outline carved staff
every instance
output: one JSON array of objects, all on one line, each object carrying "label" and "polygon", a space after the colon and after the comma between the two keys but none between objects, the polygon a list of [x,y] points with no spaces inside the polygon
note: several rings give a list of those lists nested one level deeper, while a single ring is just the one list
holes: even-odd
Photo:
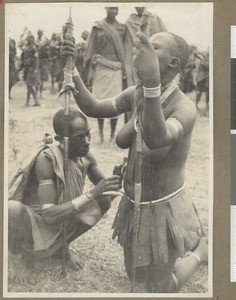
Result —
[{"label": "carved staff", "polygon": [[[142,189],[141,184],[142,160],[143,143],[141,118],[142,114],[143,92],[143,85],[142,78],[137,73],[138,80],[135,91],[135,95],[134,95],[136,103],[136,108],[135,127],[137,132],[136,135],[136,153],[135,166],[135,170],[134,199],[134,218],[133,233],[132,256],[132,261],[131,290],[132,294],[134,291],[136,272],[137,243],[139,226],[140,212],[140,205]],[[144,32],[149,37],[150,16],[150,12],[144,11],[142,15],[141,23],[140,27],[140,31]]]},{"label": "carved staff", "polygon": [[[68,166],[69,144],[69,122],[70,100],[72,92],[76,92],[75,85],[73,81],[72,73],[73,61],[73,57],[68,55],[65,66],[63,70],[64,75],[64,79],[63,86],[58,96],[61,97],[63,94],[65,98],[64,109],[64,180],[65,180],[64,184],[63,203],[66,203],[68,200],[68,186],[67,182],[68,178]],[[66,33],[65,38],[73,41],[73,24],[71,16],[71,6],[69,12],[69,17],[66,23]],[[66,220],[63,223],[63,248],[62,271],[62,275],[66,274],[65,270],[66,248]]]}]

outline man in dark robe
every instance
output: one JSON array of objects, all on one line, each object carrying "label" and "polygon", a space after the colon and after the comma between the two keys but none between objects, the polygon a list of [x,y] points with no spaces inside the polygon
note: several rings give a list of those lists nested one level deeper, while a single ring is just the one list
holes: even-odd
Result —
[{"label": "man in dark robe", "polygon": [[18,74],[16,67],[16,43],[14,39],[10,39],[9,42],[9,98],[11,98],[11,95],[10,97],[12,87],[14,86],[19,79]]},{"label": "man in dark robe", "polygon": [[60,91],[62,87],[63,77],[63,66],[60,57],[60,48],[62,41],[61,43],[61,38],[59,34],[53,33],[51,39],[49,47],[50,64],[50,68],[51,82],[52,85],[51,90],[53,94],[54,92],[54,83],[57,82],[58,82],[58,91]]},{"label": "man in dark robe", "polygon": [[18,71],[22,69],[23,69],[24,79],[27,86],[27,91],[26,106],[29,106],[30,102],[31,93],[34,99],[34,106],[39,106],[39,104],[36,91],[38,85],[40,81],[38,69],[38,58],[37,49],[35,45],[34,36],[31,34],[29,34],[26,40],[27,42],[26,46],[23,48],[21,56],[21,65]]},{"label": "man in dark robe", "polygon": [[40,78],[39,91],[39,97],[42,97],[43,85],[44,81],[48,81],[49,79],[49,46],[50,42],[49,41],[44,35],[43,30],[39,29],[37,32],[38,37],[36,41],[36,46],[38,51],[39,67],[38,65]]}]

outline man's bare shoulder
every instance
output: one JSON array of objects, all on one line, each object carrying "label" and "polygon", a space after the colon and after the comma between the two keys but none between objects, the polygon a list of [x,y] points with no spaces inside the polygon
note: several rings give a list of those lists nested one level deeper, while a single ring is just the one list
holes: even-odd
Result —
[{"label": "man's bare shoulder", "polygon": [[194,125],[197,117],[197,110],[195,105],[193,101],[181,91],[180,90],[178,94],[177,95],[173,104],[173,111],[170,117],[174,117],[178,119],[181,123],[187,130],[191,129]]},{"label": "man's bare shoulder", "polygon": [[90,165],[97,165],[97,162],[95,156],[89,151],[88,153],[84,158],[88,164],[88,165],[92,166]]},{"label": "man's bare shoulder", "polygon": [[34,165],[36,173],[37,176],[39,181],[42,180],[50,179],[55,177],[55,172],[54,174],[53,166],[51,161],[44,152],[41,152],[37,157],[35,161],[35,165]]},{"label": "man's bare shoulder", "polygon": [[192,117],[196,117],[197,113],[197,110],[195,105],[193,101],[185,94],[181,91],[180,90],[176,97],[175,106],[175,110],[181,112],[185,114],[186,113],[190,113]]}]

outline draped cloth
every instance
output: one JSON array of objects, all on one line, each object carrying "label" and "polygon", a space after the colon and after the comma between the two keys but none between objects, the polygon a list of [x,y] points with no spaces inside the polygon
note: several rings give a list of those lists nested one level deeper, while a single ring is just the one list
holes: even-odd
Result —
[{"label": "draped cloth", "polygon": [[58,41],[53,41],[53,39],[50,43],[49,49],[50,59],[51,61],[49,65],[49,71],[52,79],[56,78],[56,82],[63,81],[63,66],[60,57],[60,42]]},{"label": "draped cloth", "polygon": [[201,60],[199,67],[197,79],[197,87],[200,92],[208,92],[209,90],[209,52],[207,51],[203,54],[203,58]]},{"label": "draped cloth", "polygon": [[39,83],[40,79],[38,70],[37,65],[37,50],[35,46],[36,45],[30,44],[32,45],[26,45],[22,52],[21,57],[22,62],[21,67],[23,68],[24,72],[24,79],[27,85],[30,86],[34,87],[35,86]]},{"label": "draped cloth", "polygon": [[[17,173],[10,182],[8,195],[10,200],[14,200],[22,202],[25,205],[31,221],[32,227],[33,245],[29,245],[25,246],[28,251],[34,252],[33,255],[40,257],[49,256],[62,246],[62,224],[52,225],[48,226],[44,221],[41,214],[41,206],[39,202],[37,191],[38,186],[33,184],[32,183],[32,173],[35,161],[38,155],[42,152],[50,159],[56,176],[56,185],[58,193],[58,199],[56,205],[63,202],[64,194],[65,178],[63,170],[63,152],[58,146],[52,145],[41,145],[34,154],[27,159]],[[68,160],[68,171],[66,181],[68,188],[68,197],[65,201],[69,201],[81,195],[82,193],[84,183],[83,172],[82,168],[75,162],[71,160]],[[91,225],[94,225],[102,216],[100,208],[96,201],[94,203],[86,206],[65,222],[66,228],[74,228],[67,232],[67,239],[74,235],[78,225],[78,220],[82,221],[80,226],[84,226],[83,219],[89,216]]]},{"label": "draped cloth", "polygon": [[49,43],[50,43],[48,39],[46,37],[42,36],[42,37],[37,39],[35,42],[36,46],[38,50],[39,65],[38,67],[39,69],[40,79],[46,81],[49,79]]},{"label": "draped cloth", "polygon": [[[10,40],[9,49],[9,88],[11,89],[12,86],[18,81],[19,81],[19,77],[17,72],[15,63],[16,57],[16,48],[13,46],[11,46],[11,42]],[[13,39],[12,41],[14,41]]]},{"label": "draped cloth", "polygon": [[[136,70],[134,69],[133,62],[133,46],[137,31],[139,30],[141,22],[141,17],[140,17],[136,14],[131,14],[127,20],[125,24],[127,28],[127,32],[125,36],[125,46],[124,44],[125,50],[125,68],[127,79],[127,85],[130,86],[136,85],[137,81],[136,74]],[[150,21],[149,34],[150,38],[153,34],[160,32],[164,32],[168,30],[163,22],[157,15],[150,13]]]},{"label": "draped cloth", "polygon": [[96,53],[93,57],[93,63],[95,66],[95,70],[93,80],[93,86],[92,90],[94,95],[96,99],[104,99],[112,97],[119,94],[122,90],[122,66],[120,62],[115,62],[108,59]]},{"label": "draped cloth", "polygon": [[[101,66],[99,66],[97,70],[97,64],[100,64],[96,57],[107,44],[108,42],[113,47],[119,61],[119,68],[117,68],[116,73],[122,74],[121,70],[124,65],[124,49],[122,37],[124,35],[125,29],[124,25],[121,24],[116,21],[114,24],[110,24],[103,20],[95,22],[95,23],[90,34],[84,59],[85,69],[86,70],[88,85],[94,78],[94,73],[97,72],[94,85],[96,85],[96,79],[98,78]],[[120,93],[122,89],[122,84],[118,81],[122,81],[122,77],[114,78],[111,72],[109,83],[106,84],[117,84],[121,88],[119,91]],[[110,63],[106,64],[102,64],[104,71],[105,67],[108,71],[112,69],[114,74],[114,67],[110,67],[110,65],[118,63],[110,60]],[[98,36],[97,35],[99,30],[104,33]],[[112,95],[112,97],[117,94],[115,91]],[[98,97],[98,99],[103,99],[102,97]],[[106,81],[107,80],[109,76],[106,76]],[[104,59],[108,59],[107,57],[103,57]],[[103,73],[100,73],[102,78]]]}]

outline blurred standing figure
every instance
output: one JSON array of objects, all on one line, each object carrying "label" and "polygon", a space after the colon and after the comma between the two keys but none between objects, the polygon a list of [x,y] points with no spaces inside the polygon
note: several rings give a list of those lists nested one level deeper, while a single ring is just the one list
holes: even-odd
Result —
[{"label": "blurred standing figure", "polygon": [[87,78],[84,63],[84,58],[86,53],[88,36],[89,36],[89,32],[86,30],[84,30],[81,35],[81,37],[83,40],[76,45],[76,50],[75,65],[80,74],[81,77],[85,85],[87,86]]},{"label": "blurred standing figure", "polygon": [[80,41],[76,46],[76,50],[75,65],[85,85],[87,86],[87,79],[85,70],[84,65],[84,55],[85,57],[87,43],[84,41]]},{"label": "blurred standing figure", "polygon": [[[137,31],[139,31],[139,29],[141,22],[142,14],[145,10],[145,7],[135,7],[137,14],[135,13],[130,15],[125,23],[125,24],[127,28],[127,32],[125,38],[125,64],[127,80],[127,84],[128,86],[132,86],[136,84],[137,83],[136,72],[133,65],[133,52],[134,42],[136,35]],[[160,32],[165,32],[168,30],[163,22],[157,15],[150,13],[150,23],[149,34],[150,38],[153,34]]]},{"label": "blurred standing figure", "polygon": [[198,71],[197,82],[197,91],[198,89],[196,96],[196,107],[198,107],[198,103],[200,100],[203,92],[207,93],[206,94],[206,110],[210,109],[209,108],[209,50],[207,49],[203,54],[199,67]]},{"label": "blurred standing figure", "polygon": [[9,98],[11,98],[10,95],[12,86],[19,80],[18,75],[15,64],[16,56],[16,43],[14,39],[10,39],[9,42]]},{"label": "blurred standing figure", "polygon": [[33,95],[34,101],[35,101],[34,106],[39,106],[39,103],[37,97],[36,90],[36,86],[37,86],[39,82],[38,65],[37,48],[36,48],[33,35],[29,33],[27,40],[26,38],[27,43],[22,51],[21,58],[21,65],[19,71],[23,68],[24,77],[27,87],[27,93],[26,106],[29,106],[29,103],[31,94]]},{"label": "blurred standing figure", "polygon": [[57,82],[58,82],[58,90],[59,92],[62,87],[63,77],[63,67],[60,58],[60,47],[62,42],[59,34],[53,33],[51,39],[49,46],[50,67],[49,70],[50,70],[51,80],[51,92],[54,93],[54,83]]},{"label": "blurred standing figure", "polygon": [[201,58],[198,54],[196,46],[191,45],[190,48],[190,53],[188,61],[186,66],[183,72],[184,78],[180,78],[180,83],[179,85],[181,90],[185,93],[190,93],[194,90],[196,89],[197,85],[196,78],[197,80],[197,75],[198,71],[199,61]]},{"label": "blurred standing figure", "polygon": [[[85,67],[87,78],[87,83],[89,88],[92,87],[92,94],[98,99],[110,98],[118,94],[122,91],[122,85],[123,77],[125,77],[124,64],[124,38],[126,29],[124,24],[119,23],[116,19],[118,12],[118,7],[105,7],[107,15],[105,19],[95,22],[90,36],[88,42],[85,58]],[[113,141],[117,122],[117,118],[110,119],[111,126],[110,141]],[[103,143],[104,139],[103,131],[104,119],[98,119],[100,138],[101,143]]]},{"label": "blurred standing figure", "polygon": [[39,65],[40,82],[39,89],[40,97],[42,97],[43,86],[43,82],[46,81],[48,81],[49,77],[48,71],[49,67],[49,46],[50,42],[49,41],[43,34],[43,30],[39,29],[37,32],[38,38],[36,41],[36,46],[38,51]]},{"label": "blurred standing figure", "polygon": [[85,41],[87,41],[89,36],[89,32],[86,30],[84,30],[81,35],[81,38]]},{"label": "blurred standing figure", "polygon": [[25,47],[27,43],[27,39],[29,35],[32,35],[31,31],[27,29],[29,28],[25,27],[21,35],[20,34],[20,38],[18,42],[18,46],[20,50],[23,50]]}]

